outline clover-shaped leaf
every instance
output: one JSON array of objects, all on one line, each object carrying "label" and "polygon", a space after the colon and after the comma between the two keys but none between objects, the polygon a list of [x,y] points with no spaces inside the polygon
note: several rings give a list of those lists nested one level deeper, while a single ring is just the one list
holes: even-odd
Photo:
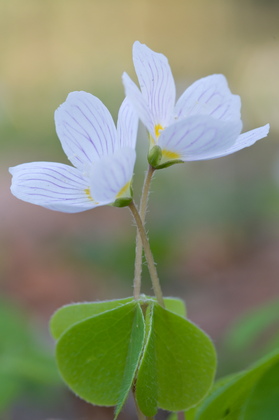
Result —
[{"label": "clover-shaped leaf", "polygon": [[186,305],[179,299],[165,297],[164,302],[167,309],[161,307],[154,298],[143,296],[138,300],[128,298],[120,300],[70,305],[62,308],[55,313],[51,321],[51,332],[57,340],[56,357],[61,375],[70,388],[83,399],[93,404],[107,406],[116,406],[115,419],[123,407],[130,389],[133,387],[139,408],[146,416],[153,416],[159,408],[170,410],[184,410],[198,403],[208,391],[214,378],[216,360],[214,348],[209,338],[197,327],[184,318]]},{"label": "clover-shaped leaf", "polygon": [[[67,328],[71,327],[76,323],[84,320],[92,316],[100,314],[105,311],[114,309],[134,300],[133,296],[121,299],[92,302],[77,303],[66,305],[58,309],[51,318],[50,325],[50,329],[53,337],[57,340]],[[178,298],[164,297],[164,303],[167,309],[181,316],[186,317],[186,310],[185,303],[180,299]],[[142,295],[140,301],[141,303],[153,298]]]},{"label": "clover-shaped leaf", "polygon": [[63,333],[57,344],[56,356],[60,372],[63,378],[72,390],[84,400],[96,405],[111,406],[122,404],[123,396],[131,387],[142,348],[144,336],[144,325],[142,313],[139,305],[135,300],[116,308],[91,317],[77,323]]},{"label": "clover-shaped leaf", "polygon": [[181,411],[197,404],[206,394],[210,388],[214,377],[216,362],[215,350],[209,337],[193,324],[187,320],[161,307],[156,302],[149,306],[146,317],[147,331],[147,339],[137,376],[136,389],[136,398],[141,411],[147,416],[155,416],[158,407],[171,411]]},{"label": "clover-shaped leaf", "polygon": [[106,311],[114,309],[132,301],[134,298],[123,298],[125,299],[91,302],[77,303],[63,306],[56,311],[52,317],[50,323],[50,329],[53,337],[57,340],[68,328],[72,326],[76,323],[84,320],[95,315],[98,315]]}]

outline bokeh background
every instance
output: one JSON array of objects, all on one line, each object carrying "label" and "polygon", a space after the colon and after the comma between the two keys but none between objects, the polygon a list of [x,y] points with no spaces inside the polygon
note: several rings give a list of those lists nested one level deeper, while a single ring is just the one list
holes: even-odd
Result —
[{"label": "bokeh background", "polygon": [[[112,419],[112,409],[94,408],[81,402],[63,387],[58,377],[52,357],[54,344],[48,333],[48,318],[61,305],[74,302],[119,298],[132,295],[135,229],[128,210],[106,207],[75,215],[61,214],[19,201],[10,194],[8,167],[30,161],[55,161],[67,163],[55,132],[53,112],[63,102],[70,91],[85,90],[99,97],[111,111],[115,118],[124,95],[121,77],[124,70],[134,77],[131,50],[134,40],[140,40],[154,50],[165,54],[169,59],[177,85],[178,95],[196,79],[214,73],[225,73],[233,93],[241,95],[244,131],[269,123],[271,127],[270,135],[252,147],[231,156],[215,160],[174,166],[158,172],[153,183],[148,216],[148,227],[151,243],[165,295],[179,296],[186,301],[189,317],[212,337],[217,347],[220,361],[218,376],[244,367],[266,351],[277,328],[279,283],[279,47],[279,3],[275,0],[44,0],[0,0],[0,175],[0,288],[1,294],[0,317],[0,418],[4,420],[43,420]],[[259,317],[264,327],[247,343],[247,330],[232,332],[233,325],[250,311],[262,309],[265,315]],[[146,166],[147,140],[145,131],[141,128],[138,143],[138,159],[135,171],[134,186],[136,201],[139,196]],[[133,404],[129,401],[119,420],[134,419]],[[143,293],[152,294],[146,266],[143,277]]]}]

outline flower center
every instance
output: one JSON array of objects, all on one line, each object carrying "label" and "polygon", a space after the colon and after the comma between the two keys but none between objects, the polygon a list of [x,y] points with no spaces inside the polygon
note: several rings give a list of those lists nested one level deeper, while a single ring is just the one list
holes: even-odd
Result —
[{"label": "flower center", "polygon": [[84,191],[86,195],[89,200],[94,202],[96,201],[92,198],[90,188],[86,188],[85,190],[84,188]]},{"label": "flower center", "polygon": [[155,132],[156,138],[157,140],[160,135],[162,130],[164,130],[164,126],[163,128],[160,124],[156,124],[155,127]]},{"label": "flower center", "polygon": [[163,158],[164,158],[169,160],[170,159],[180,159],[181,157],[182,156],[178,153],[164,149],[163,148],[162,153]]},{"label": "flower center", "polygon": [[131,189],[130,188],[131,181],[130,181],[126,183],[121,189],[116,196],[116,198],[120,198],[124,196],[130,196],[130,190],[128,195],[127,192],[127,191]]}]

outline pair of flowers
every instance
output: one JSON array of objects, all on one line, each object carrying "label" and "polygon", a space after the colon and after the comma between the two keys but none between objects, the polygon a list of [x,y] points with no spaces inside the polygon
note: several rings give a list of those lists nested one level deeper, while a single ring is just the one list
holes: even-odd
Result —
[{"label": "pair of flowers", "polygon": [[11,191],[17,197],[25,201],[54,210],[72,213],[84,211],[99,206],[109,204],[121,205],[131,200],[131,184],[136,156],[135,150],[138,122],[139,118],[147,129],[150,136],[149,162],[153,166],[159,168],[178,162],[212,159],[228,155],[251,145],[268,134],[269,124],[240,135],[242,126],[240,111],[241,105],[240,97],[231,93],[224,75],[212,75],[201,79],[192,84],[174,104],[176,94],[174,81],[168,61],[164,55],[155,52],[137,41],[133,47],[133,59],[140,86],[140,90],[125,72],[123,78],[126,96],[120,108],[116,127],[108,110],[98,98],[86,92],[71,92],[65,102],[55,112],[56,130],[64,151],[73,166],[58,163],[36,162],[19,165],[9,170],[13,176]]}]

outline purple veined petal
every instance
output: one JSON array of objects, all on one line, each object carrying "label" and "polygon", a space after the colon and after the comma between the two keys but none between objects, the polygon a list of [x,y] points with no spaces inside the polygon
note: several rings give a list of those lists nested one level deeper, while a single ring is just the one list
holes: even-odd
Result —
[{"label": "purple veined petal", "polygon": [[59,163],[43,162],[24,163],[23,164],[10,168],[10,172],[13,176],[12,180],[11,191],[16,197],[24,201],[50,209],[68,213],[76,213],[91,209],[102,204],[95,201],[91,196],[89,183],[88,179],[84,178],[79,170],[73,167]]},{"label": "purple veined petal", "polygon": [[232,94],[228,86],[225,76],[219,74],[215,74],[203,78],[195,82],[188,88],[184,92],[177,102],[174,113],[174,118],[178,120],[194,115],[207,115],[220,120],[237,120],[241,118],[240,112],[241,104],[240,96]]},{"label": "purple veined petal", "polygon": [[115,149],[117,141],[116,127],[110,113],[103,103],[96,97],[88,93],[82,92],[73,92],[69,94],[66,100],[55,112],[55,121],[57,134],[61,142],[64,151],[73,165],[82,170],[85,165],[91,163],[102,156],[113,153]]},{"label": "purple veined petal", "polygon": [[133,46],[133,59],[136,73],[138,78],[141,91],[144,98],[148,105],[153,121],[154,125],[159,125],[162,127],[166,127],[170,123],[172,116],[175,102],[176,92],[173,76],[167,58],[162,54],[153,51],[145,45],[140,43],[139,41],[136,41]]},{"label": "purple veined petal", "polygon": [[95,164],[92,168],[90,175],[91,183],[90,182],[92,194],[97,201],[105,201],[112,203],[120,196],[125,194],[127,191],[127,196],[129,196],[130,183],[132,178],[136,156],[135,150],[131,148],[125,147],[120,149],[119,149],[112,155],[106,156]]},{"label": "purple veined petal", "polygon": [[119,110],[118,116],[117,127],[119,146],[122,147],[126,146],[128,147],[135,148],[138,128],[138,117],[133,107],[128,98],[125,98]]},{"label": "purple veined petal", "polygon": [[271,125],[267,124],[266,125],[249,131],[245,133],[240,134],[233,145],[225,150],[211,157],[207,157],[207,159],[211,159],[226,156],[230,154],[234,153],[244,148],[251,146],[256,142],[261,139],[266,137],[269,132],[270,126]]},{"label": "purple veined petal", "polygon": [[147,103],[142,94],[134,82],[130,78],[127,73],[124,73],[122,77],[123,85],[124,85],[125,91],[127,98],[142,122],[147,129],[151,135],[155,137],[155,132],[154,130],[155,124],[151,117],[150,110]]},{"label": "purple veined petal", "polygon": [[242,124],[240,120],[234,121],[221,121],[205,115],[193,116],[173,124],[163,131],[159,138],[158,143],[162,149],[163,157],[167,158],[178,159],[185,161],[190,161],[210,159],[216,157],[222,152],[230,147],[234,144],[242,129]]}]

